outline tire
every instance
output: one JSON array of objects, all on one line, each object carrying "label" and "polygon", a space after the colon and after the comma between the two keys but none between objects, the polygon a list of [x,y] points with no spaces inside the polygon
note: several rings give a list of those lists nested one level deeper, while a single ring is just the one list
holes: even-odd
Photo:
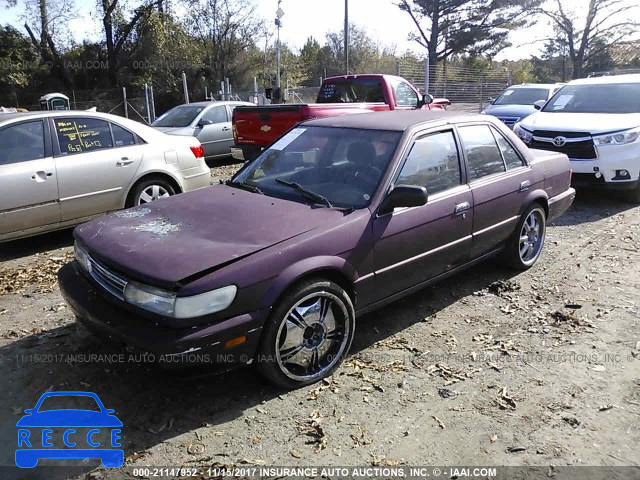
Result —
[{"label": "tire", "polygon": [[161,198],[165,198],[176,194],[174,187],[165,179],[158,177],[150,177],[144,179],[135,185],[129,196],[125,207],[128,208],[141,205],[155,201]]},{"label": "tire", "polygon": [[635,204],[640,204],[640,181],[637,186],[634,188],[623,193],[623,198],[628,202]]},{"label": "tire", "polygon": [[527,270],[535,264],[541,254],[544,244],[546,233],[546,214],[544,209],[539,203],[533,203],[524,212],[514,232],[507,242],[503,255],[504,262],[510,267],[519,270]]},{"label": "tire", "polygon": [[257,367],[261,374],[274,384],[287,389],[293,389],[314,383],[332,374],[343,361],[351,346],[355,329],[355,312],[352,301],[346,292],[337,284],[328,280],[318,278],[305,281],[291,288],[276,305],[266,322],[256,358]]}]

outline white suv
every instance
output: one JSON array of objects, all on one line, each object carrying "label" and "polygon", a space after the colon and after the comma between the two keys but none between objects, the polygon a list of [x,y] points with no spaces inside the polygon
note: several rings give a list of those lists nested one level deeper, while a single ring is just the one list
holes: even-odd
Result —
[{"label": "white suv", "polygon": [[630,199],[640,203],[640,74],[626,74],[573,80],[556,93],[548,102],[536,103],[539,111],[527,117],[514,126],[514,132],[531,148],[556,151],[567,154],[570,159],[573,173],[573,187],[603,187],[626,190]]}]

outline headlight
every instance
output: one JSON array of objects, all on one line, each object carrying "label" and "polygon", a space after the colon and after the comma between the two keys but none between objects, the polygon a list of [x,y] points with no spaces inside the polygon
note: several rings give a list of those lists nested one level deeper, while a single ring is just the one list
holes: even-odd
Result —
[{"label": "headlight", "polygon": [[91,267],[90,266],[88,258],[88,252],[78,241],[74,241],[74,254],[75,258],[80,266],[81,266],[83,270],[89,272]]},{"label": "headlight", "polygon": [[167,316],[181,319],[197,317],[222,311],[229,307],[235,298],[237,291],[237,286],[229,286],[198,295],[187,297],[178,297],[170,292],[134,282],[128,282],[124,294],[125,300],[144,309]]},{"label": "headlight", "polygon": [[523,128],[521,127],[520,122],[519,122],[514,125],[513,130],[516,135],[526,144],[530,144],[533,136],[531,132],[529,132]]},{"label": "headlight", "polygon": [[147,310],[167,316],[173,316],[175,299],[175,294],[134,282],[128,282],[125,288],[124,297],[126,301]]},{"label": "headlight", "polygon": [[237,287],[232,285],[202,294],[189,297],[177,297],[175,302],[174,315],[177,318],[190,318],[218,312],[224,310],[229,307],[235,298],[237,291]]},{"label": "headlight", "polygon": [[616,145],[622,145],[632,143],[636,141],[640,136],[640,128],[636,128],[620,132],[604,135],[597,136],[593,136],[594,142],[597,146]]}]

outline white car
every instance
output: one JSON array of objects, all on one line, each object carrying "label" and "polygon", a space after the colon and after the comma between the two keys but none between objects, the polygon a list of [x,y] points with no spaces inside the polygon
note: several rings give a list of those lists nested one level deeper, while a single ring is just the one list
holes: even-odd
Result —
[{"label": "white car", "polygon": [[538,111],[515,125],[514,132],[531,148],[556,151],[567,154],[570,159],[573,173],[573,187],[602,187],[627,191],[628,199],[640,203],[640,74],[627,74],[580,79],[572,81],[561,89],[547,102],[537,102]]},{"label": "white car", "polygon": [[0,114],[0,242],[76,225],[108,212],[149,202],[165,197],[207,186],[211,183],[210,171],[204,160],[204,151],[198,140],[192,137],[168,136],[142,124],[113,115],[83,111],[44,111],[29,113]]}]

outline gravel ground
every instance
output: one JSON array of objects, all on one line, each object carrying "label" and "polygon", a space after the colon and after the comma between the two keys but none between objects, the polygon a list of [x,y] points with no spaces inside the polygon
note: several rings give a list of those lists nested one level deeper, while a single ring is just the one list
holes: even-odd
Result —
[{"label": "gravel ground", "polygon": [[[359,319],[351,356],[331,379],[290,393],[273,388],[250,368],[216,376],[203,369],[171,372],[127,356],[124,362],[90,359],[91,354],[123,353],[76,326],[57,289],[54,272],[71,257],[71,232],[65,231],[0,245],[0,376],[2,383],[0,441],[0,466],[13,465],[17,419],[47,390],[86,390],[96,392],[123,422],[123,446],[128,466],[348,465],[357,466],[433,465],[637,465],[640,440],[640,359],[639,286],[640,210],[628,204],[581,191],[572,209],[548,229],[546,248],[537,266],[520,275],[489,262]],[[48,471],[45,477],[132,478],[125,473],[107,472],[81,463],[76,469],[61,468]],[[42,478],[44,470],[10,471],[1,478]],[[214,179],[229,177],[239,165],[228,164],[211,169]]]}]

